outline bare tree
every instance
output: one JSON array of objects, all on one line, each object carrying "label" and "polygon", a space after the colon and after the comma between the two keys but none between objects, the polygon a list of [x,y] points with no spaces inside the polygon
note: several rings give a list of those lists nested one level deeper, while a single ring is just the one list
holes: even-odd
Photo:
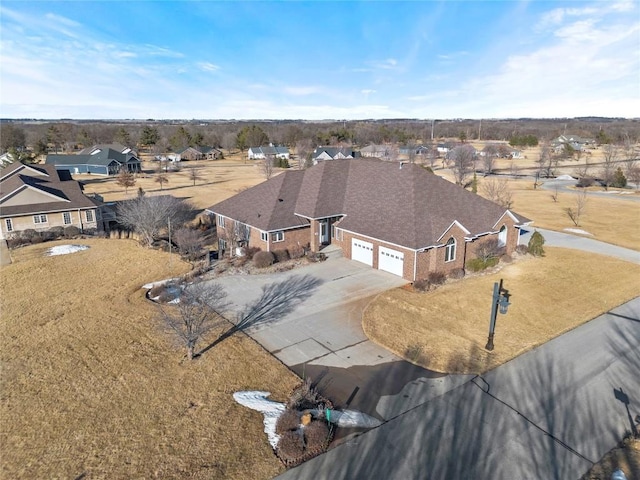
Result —
[{"label": "bare tree", "polygon": [[630,165],[627,169],[626,175],[630,182],[636,185],[635,186],[636,190],[640,189],[640,165],[637,164],[637,162],[633,162],[633,165]]},{"label": "bare tree", "polygon": [[576,227],[580,227],[580,219],[584,212],[586,207],[587,199],[587,193],[584,189],[576,195],[576,201],[574,207],[566,207],[565,211],[568,216],[572,221]]},{"label": "bare tree", "polygon": [[296,141],[296,153],[298,157],[298,168],[301,169],[307,168],[309,166],[310,156],[313,150],[313,145],[311,140],[307,138]]},{"label": "bare tree", "polygon": [[454,176],[456,184],[463,186],[465,185],[466,178],[473,172],[475,157],[476,153],[474,148],[470,145],[469,144],[458,146],[449,152],[449,158]]},{"label": "bare tree", "polygon": [[164,173],[159,173],[155,178],[155,182],[160,184],[160,189],[162,192],[164,183],[168,183],[169,181],[168,176]]},{"label": "bare tree", "polygon": [[540,149],[539,157],[537,161],[538,165],[538,170],[539,174],[547,178],[551,177],[553,172],[554,162],[557,163],[550,146],[544,143]]},{"label": "bare tree", "polygon": [[175,334],[187,350],[187,359],[192,360],[195,355],[195,348],[199,340],[210,331],[218,326],[222,326],[224,321],[221,312],[228,307],[227,294],[223,287],[217,284],[198,282],[183,288],[178,302],[172,305],[160,306],[160,316],[163,321]]},{"label": "bare tree", "polygon": [[415,163],[417,153],[416,152],[416,145],[412,143],[411,143],[406,146],[408,152],[407,157],[409,163]]},{"label": "bare tree", "polygon": [[179,228],[172,237],[178,247],[180,254],[190,261],[193,261],[203,256],[204,252],[204,239],[202,231],[190,228]]},{"label": "bare tree", "polygon": [[142,243],[147,246],[152,245],[154,241],[158,239],[161,232],[167,228],[169,223],[175,228],[182,226],[190,217],[192,213],[192,206],[184,201],[168,195],[156,196],[143,195],[133,200],[129,200],[119,203],[117,207],[117,217],[120,224],[135,231],[140,235]]},{"label": "bare tree", "polygon": [[222,140],[222,147],[226,149],[229,153],[230,154],[232,154],[237,142],[237,134],[234,132],[228,132],[223,135]]},{"label": "bare tree", "polygon": [[513,162],[511,162],[510,167],[509,166],[511,176],[515,178],[516,177],[519,175],[520,169],[518,165]]},{"label": "bare tree", "polygon": [[483,180],[481,187],[482,192],[484,197],[507,209],[511,208],[513,202],[512,198],[512,194],[508,186],[508,183],[506,179],[500,179],[491,177]]},{"label": "bare tree", "polygon": [[617,145],[611,144],[606,144],[603,148],[603,160],[602,167],[600,171],[600,175],[605,190],[606,192],[614,179],[615,173],[615,165],[618,160],[619,148]]},{"label": "bare tree", "polygon": [[497,145],[493,144],[487,144],[483,149],[484,157],[483,155],[483,160],[484,176],[490,175],[492,172],[495,164],[495,160],[498,155],[498,149]]},{"label": "bare tree", "polygon": [[239,247],[245,247],[249,244],[250,234],[251,229],[250,226],[240,221],[234,221],[230,240],[232,248]]},{"label": "bare tree", "polygon": [[271,178],[274,172],[275,155],[266,155],[264,159],[261,160],[260,166],[263,174],[267,180]]},{"label": "bare tree", "polygon": [[128,170],[126,166],[123,166],[120,170],[116,178],[116,183],[124,188],[125,188],[125,196],[128,192],[128,188],[135,185],[136,181],[134,174]]},{"label": "bare tree", "polygon": [[189,168],[188,166],[188,178],[193,181],[193,186],[195,186],[197,180],[203,179],[202,178],[199,174],[198,168],[194,166],[190,166]]}]

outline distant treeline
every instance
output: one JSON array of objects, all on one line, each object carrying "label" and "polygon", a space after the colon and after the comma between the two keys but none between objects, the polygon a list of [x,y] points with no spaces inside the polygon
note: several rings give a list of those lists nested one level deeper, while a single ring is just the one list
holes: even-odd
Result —
[{"label": "distant treeline", "polygon": [[640,138],[640,119],[585,117],[568,119],[507,119],[473,120],[465,119],[443,120],[415,120],[409,119],[332,121],[278,120],[239,121],[231,120],[204,121],[148,120],[95,121],[14,119],[0,120],[1,150],[28,148],[37,154],[49,152],[70,152],[94,144],[118,142],[131,147],[143,147],[159,153],[191,146],[203,145],[232,150],[244,150],[253,145],[252,141],[293,147],[302,143],[313,147],[321,145],[349,145],[362,146],[387,143],[410,145],[435,143],[447,139],[509,141],[514,145],[525,146],[546,142],[563,134],[578,135],[585,138],[598,139],[606,138],[613,143],[638,142]]}]

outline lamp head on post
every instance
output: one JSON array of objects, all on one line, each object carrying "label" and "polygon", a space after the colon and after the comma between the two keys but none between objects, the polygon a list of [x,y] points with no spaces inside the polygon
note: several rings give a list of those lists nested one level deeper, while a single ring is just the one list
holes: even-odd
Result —
[{"label": "lamp head on post", "polygon": [[502,294],[500,295],[499,304],[498,302],[499,308],[499,313],[502,314],[506,314],[508,310],[508,308],[510,304],[509,299],[510,295],[507,290],[503,290]]}]

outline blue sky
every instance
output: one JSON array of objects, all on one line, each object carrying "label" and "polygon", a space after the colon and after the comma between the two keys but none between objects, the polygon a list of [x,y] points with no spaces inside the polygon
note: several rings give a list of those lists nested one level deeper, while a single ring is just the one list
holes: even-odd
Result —
[{"label": "blue sky", "polygon": [[607,116],[640,117],[640,3],[636,0],[550,2],[546,1],[387,1],[348,2],[338,1],[269,2],[107,1],[3,1],[0,5],[0,116],[6,118],[147,119],[265,119],[474,118]]}]

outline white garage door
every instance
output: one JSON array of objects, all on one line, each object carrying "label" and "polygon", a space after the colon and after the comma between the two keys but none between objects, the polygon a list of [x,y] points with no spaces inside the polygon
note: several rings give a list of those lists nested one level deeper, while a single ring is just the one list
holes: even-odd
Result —
[{"label": "white garage door", "polygon": [[379,247],[379,253],[378,268],[388,272],[403,277],[404,255],[402,252],[397,251],[383,247]]},{"label": "white garage door", "polygon": [[353,238],[352,241],[352,259],[366,264],[373,267],[373,244],[360,240]]}]

